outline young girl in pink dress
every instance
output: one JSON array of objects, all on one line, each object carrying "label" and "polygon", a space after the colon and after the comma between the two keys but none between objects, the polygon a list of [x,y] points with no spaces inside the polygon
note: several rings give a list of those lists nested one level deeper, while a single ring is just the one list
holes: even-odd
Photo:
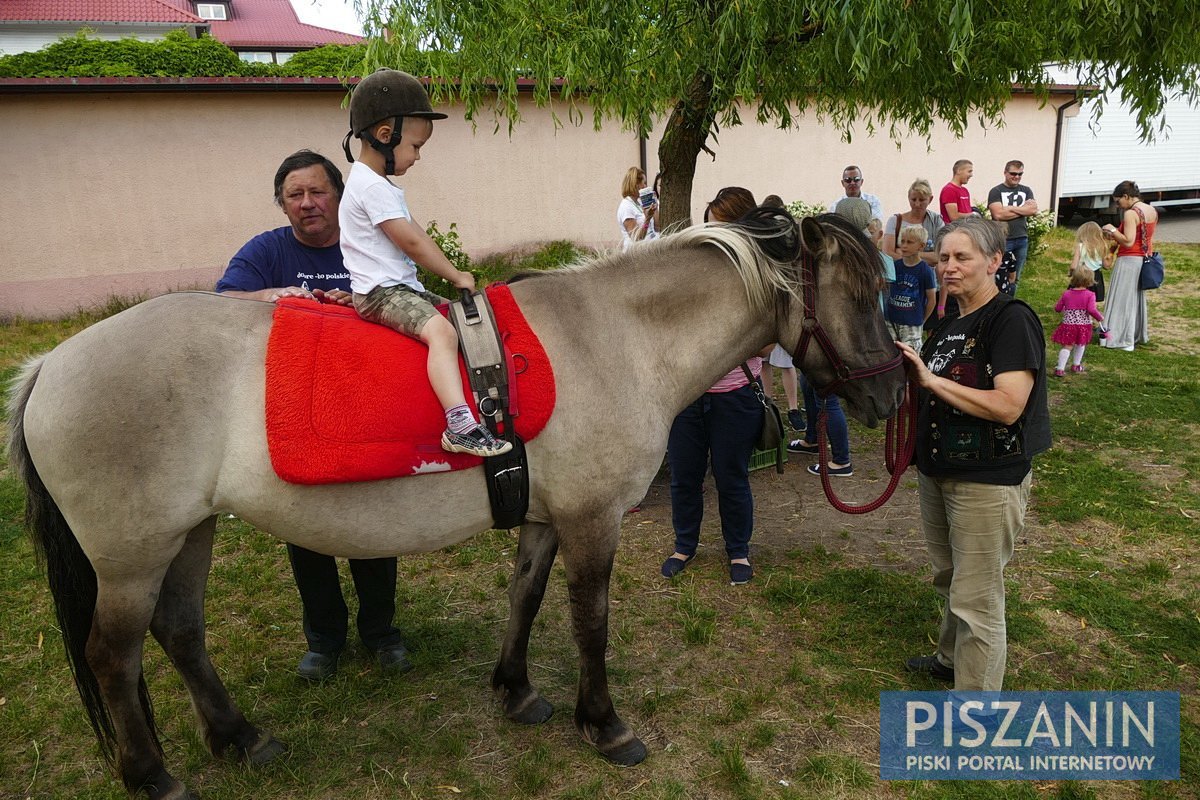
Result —
[{"label": "young girl in pink dress", "polygon": [[1095,295],[1090,289],[1094,281],[1094,271],[1084,263],[1074,263],[1071,270],[1069,288],[1062,294],[1054,309],[1063,314],[1062,322],[1052,335],[1052,341],[1062,345],[1058,357],[1057,367],[1054,373],[1056,377],[1064,377],[1068,356],[1072,357],[1071,371],[1077,373],[1083,372],[1082,360],[1085,349],[1092,336],[1092,319],[1103,323],[1104,317],[1097,309]]}]

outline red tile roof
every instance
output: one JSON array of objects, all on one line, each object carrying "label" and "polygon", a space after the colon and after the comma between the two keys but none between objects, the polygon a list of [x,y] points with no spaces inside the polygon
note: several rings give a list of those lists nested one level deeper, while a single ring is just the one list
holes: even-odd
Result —
[{"label": "red tile roof", "polygon": [[193,24],[204,22],[193,13],[189,3],[183,11],[186,0],[175,2],[168,0],[4,0],[0,5],[0,21],[135,22],[151,22]]},{"label": "red tile roof", "polygon": [[362,41],[361,37],[306,24],[300,22],[289,0],[224,0],[229,6],[230,20],[203,20],[195,15],[193,0],[1,0],[0,5],[0,21],[111,22],[154,22],[209,25],[214,38],[233,48],[309,48],[329,44],[352,44]]},{"label": "red tile roof", "polygon": [[[213,36],[230,47],[239,48],[257,47],[272,48],[286,47],[307,48],[330,44],[353,44],[362,41],[362,37],[301,23],[289,0],[230,0],[230,19],[226,21],[214,20],[209,21]],[[190,5],[189,0],[170,0],[182,5]]]}]

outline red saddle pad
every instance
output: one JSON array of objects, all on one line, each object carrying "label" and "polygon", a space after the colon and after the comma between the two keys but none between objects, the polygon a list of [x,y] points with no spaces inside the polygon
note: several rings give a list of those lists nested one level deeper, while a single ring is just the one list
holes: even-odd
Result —
[{"label": "red saddle pad", "polygon": [[[353,309],[291,297],[277,302],[266,355],[266,429],[271,462],[277,474],[286,481],[305,485],[373,480],[477,467],[482,458],[442,450],[439,439],[446,426],[443,410],[427,379],[425,344],[387,328],[361,320]],[[526,442],[535,438],[548,421],[555,404],[554,376],[548,357],[505,285],[488,288],[487,292],[506,348],[515,358],[516,411],[515,430]],[[469,384],[460,359],[466,397],[471,398]]]}]

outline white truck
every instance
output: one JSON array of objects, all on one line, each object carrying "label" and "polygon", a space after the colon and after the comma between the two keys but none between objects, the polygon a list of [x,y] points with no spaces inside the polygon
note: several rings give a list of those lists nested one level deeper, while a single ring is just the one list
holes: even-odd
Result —
[{"label": "white truck", "polygon": [[1084,101],[1078,115],[1065,119],[1057,210],[1060,223],[1066,223],[1074,214],[1109,221],[1115,220],[1116,208],[1111,203],[1111,191],[1122,180],[1134,180],[1141,190],[1143,199],[1157,207],[1200,206],[1200,108],[1194,108],[1181,99],[1167,101],[1164,111],[1168,129],[1157,133],[1154,143],[1139,140],[1136,120],[1127,106],[1111,101],[1100,118],[1095,117],[1095,101]]}]

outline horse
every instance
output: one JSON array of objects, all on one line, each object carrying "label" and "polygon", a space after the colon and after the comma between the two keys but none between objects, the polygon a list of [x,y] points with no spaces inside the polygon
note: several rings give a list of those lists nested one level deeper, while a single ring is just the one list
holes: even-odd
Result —
[{"label": "horse", "polygon": [[[75,682],[102,751],[130,793],[157,798],[193,797],[167,769],[141,667],[145,634],[149,629],[183,679],[208,750],[259,765],[281,753],[284,745],[243,717],[215,670],[205,647],[204,599],[217,515],[230,514],[306,548],[342,557],[367,558],[433,551],[462,541],[493,524],[481,468],[359,483],[295,486],[272,471],[264,427],[264,358],[274,307],[205,293],[175,293],[148,300],[88,328],[23,366],[9,393],[9,459],[25,488],[27,524],[46,572]],[[885,328],[877,300],[881,283],[879,255],[861,234],[833,215],[796,221],[780,211],[771,226],[700,225],[620,253],[512,281],[509,288],[554,366],[557,403],[543,431],[528,443],[529,503],[509,590],[510,615],[491,682],[506,716],[517,723],[541,724],[554,710],[530,683],[527,670],[528,639],[556,555],[564,562],[579,670],[574,723],[584,740],[617,765],[636,765],[646,757],[646,747],[615,711],[605,671],[610,580],[623,512],[643,497],[661,464],[673,418],[720,377],[773,342],[797,342],[795,363],[821,391],[836,387],[851,414],[871,427],[897,410],[905,378],[896,347]]]}]

